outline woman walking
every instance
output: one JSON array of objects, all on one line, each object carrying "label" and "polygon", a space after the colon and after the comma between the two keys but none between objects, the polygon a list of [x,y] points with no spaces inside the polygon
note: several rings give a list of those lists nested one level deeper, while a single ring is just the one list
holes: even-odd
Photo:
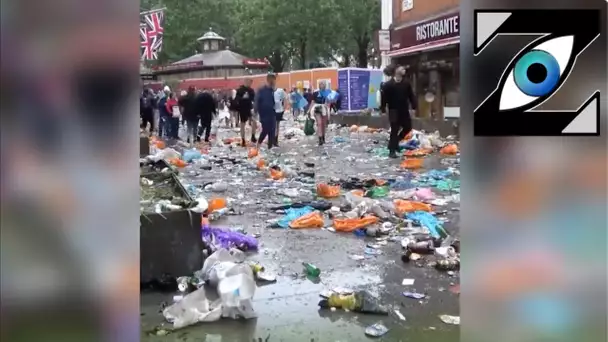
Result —
[{"label": "woman walking", "polygon": [[321,82],[319,85],[319,90],[314,92],[311,98],[312,100],[309,111],[309,117],[311,113],[314,115],[317,125],[318,142],[319,146],[325,144],[325,137],[326,131],[329,121],[330,110],[327,104],[327,96],[331,93],[326,87],[325,83]]}]

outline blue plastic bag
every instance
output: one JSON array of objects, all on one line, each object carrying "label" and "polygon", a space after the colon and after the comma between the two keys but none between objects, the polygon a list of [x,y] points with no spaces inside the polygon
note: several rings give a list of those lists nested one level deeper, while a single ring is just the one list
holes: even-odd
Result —
[{"label": "blue plastic bag", "polygon": [[418,223],[422,226],[428,228],[432,237],[437,238],[441,237],[440,231],[443,231],[439,220],[434,216],[428,212],[422,211],[417,211],[406,214],[406,218]]},{"label": "blue plastic bag", "polygon": [[200,151],[196,150],[188,150],[184,152],[183,156],[183,160],[187,162],[191,162],[196,159],[200,159],[202,156]]},{"label": "blue plastic bag", "polygon": [[291,208],[287,209],[284,216],[277,223],[279,227],[284,228],[288,228],[290,222],[301,217],[314,211],[314,208],[313,208],[309,206],[305,206],[307,207],[297,208]]}]

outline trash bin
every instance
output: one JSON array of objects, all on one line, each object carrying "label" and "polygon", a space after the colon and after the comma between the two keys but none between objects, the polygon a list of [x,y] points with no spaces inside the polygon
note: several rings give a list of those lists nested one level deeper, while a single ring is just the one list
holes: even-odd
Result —
[{"label": "trash bin", "polygon": [[[200,270],[203,265],[203,245],[201,237],[201,215],[185,209],[159,213],[143,211],[140,215],[140,282],[144,284],[159,279],[164,275],[179,276],[191,275],[194,271]],[[192,199],[174,174],[153,173],[144,175],[146,178],[156,182],[166,180],[173,184],[177,195],[189,201]]]},{"label": "trash bin", "polygon": [[149,155],[150,153],[150,145],[149,147],[150,142],[148,137],[144,136],[140,136],[140,151],[139,153],[140,157],[145,157]]}]

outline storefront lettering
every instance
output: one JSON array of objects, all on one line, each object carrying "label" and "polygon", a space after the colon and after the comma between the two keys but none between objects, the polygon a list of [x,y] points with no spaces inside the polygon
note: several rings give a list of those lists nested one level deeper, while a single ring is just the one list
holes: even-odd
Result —
[{"label": "storefront lettering", "polygon": [[455,16],[438,20],[417,26],[416,29],[416,40],[418,41],[430,39],[434,39],[459,33],[459,16],[457,15]]}]

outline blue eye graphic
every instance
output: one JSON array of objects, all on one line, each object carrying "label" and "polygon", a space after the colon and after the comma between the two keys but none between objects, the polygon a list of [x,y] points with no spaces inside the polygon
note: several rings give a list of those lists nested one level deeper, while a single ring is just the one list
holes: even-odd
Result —
[{"label": "blue eye graphic", "polygon": [[513,68],[509,73],[502,88],[499,104],[499,110],[507,110],[522,107],[536,100],[541,97],[546,96],[554,92],[560,83],[560,80],[570,61],[573,55],[574,36],[563,36],[547,40],[531,49],[517,60]]}]

